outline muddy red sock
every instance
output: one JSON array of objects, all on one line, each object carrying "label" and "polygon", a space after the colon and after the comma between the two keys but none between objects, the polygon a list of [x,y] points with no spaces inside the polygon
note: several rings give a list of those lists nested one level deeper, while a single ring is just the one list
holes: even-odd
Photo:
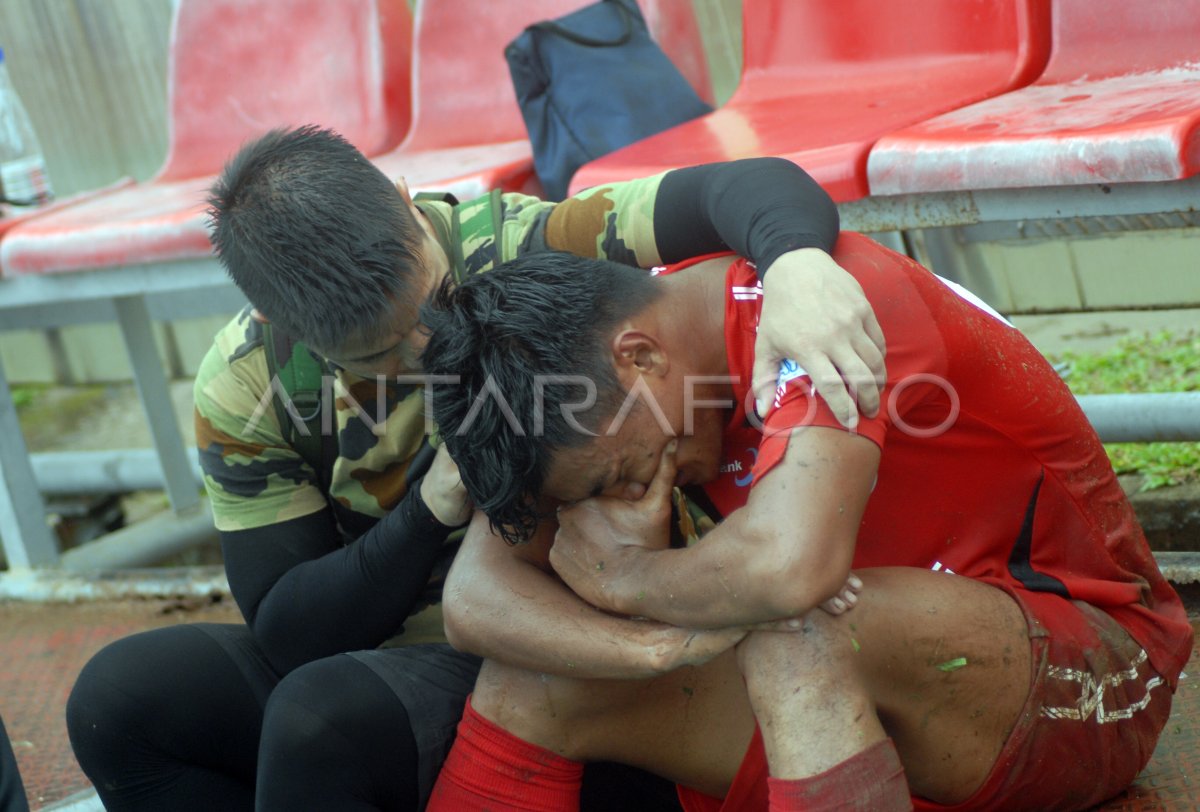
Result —
[{"label": "muddy red sock", "polygon": [[896,749],[891,739],[885,739],[822,773],[806,778],[793,780],[768,778],[770,812],[899,812],[913,809],[908,787]]},{"label": "muddy red sock", "polygon": [[516,737],[476,713],[468,699],[455,741],[436,783],[427,808],[428,812],[466,812],[485,809],[491,812],[572,812],[578,811],[583,765]]}]

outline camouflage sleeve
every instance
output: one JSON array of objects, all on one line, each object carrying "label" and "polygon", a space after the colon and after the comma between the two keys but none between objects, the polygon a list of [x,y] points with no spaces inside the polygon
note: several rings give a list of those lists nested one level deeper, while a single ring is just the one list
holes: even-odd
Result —
[{"label": "camouflage sleeve", "polygon": [[523,195],[504,195],[503,234],[503,259],[510,259],[518,253],[548,249],[566,251],[583,256],[605,258],[646,269],[662,263],[654,232],[654,205],[664,173],[653,177],[591,188],[556,204]]},{"label": "camouflage sleeve", "polygon": [[312,514],[327,506],[317,485],[315,473],[283,439],[273,405],[265,353],[247,312],[243,312],[220,332],[200,366],[194,386],[196,435],[202,471],[218,531],[232,531],[261,527]]}]

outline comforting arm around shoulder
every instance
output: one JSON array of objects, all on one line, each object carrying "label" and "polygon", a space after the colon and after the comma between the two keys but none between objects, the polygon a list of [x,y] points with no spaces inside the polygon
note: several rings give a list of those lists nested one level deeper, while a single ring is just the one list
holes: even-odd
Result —
[{"label": "comforting arm around shoulder", "polygon": [[421,596],[451,528],[439,524],[421,500],[419,485],[414,484],[399,505],[363,536],[342,547],[329,509],[265,527],[221,533],[225,565],[233,596],[273,666],[283,674],[309,661],[342,652],[374,648],[396,633]]},{"label": "comforting arm around shoulder", "polygon": [[782,255],[792,250],[815,247],[831,253],[839,235],[839,216],[835,203],[814,179],[798,165],[781,158],[756,158],[704,165],[671,171],[663,176],[654,205],[654,235],[663,261],[669,263],[706,253],[730,250],[755,261],[761,275]]}]

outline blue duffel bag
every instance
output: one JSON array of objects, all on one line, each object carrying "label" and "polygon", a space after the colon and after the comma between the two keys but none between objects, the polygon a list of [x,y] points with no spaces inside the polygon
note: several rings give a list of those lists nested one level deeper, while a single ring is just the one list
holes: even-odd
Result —
[{"label": "blue duffel bag", "polygon": [[506,47],[505,54],[518,100],[533,149],[535,166],[547,200],[563,200],[574,172],[585,163],[634,142],[711,111],[650,35],[636,0],[600,0],[564,16],[530,25]]}]

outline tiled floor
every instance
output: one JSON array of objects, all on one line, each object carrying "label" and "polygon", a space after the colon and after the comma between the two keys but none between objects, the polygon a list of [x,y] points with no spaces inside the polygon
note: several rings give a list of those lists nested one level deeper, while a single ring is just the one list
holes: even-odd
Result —
[{"label": "tiled floor", "polygon": [[231,602],[192,604],[182,601],[157,601],[135,600],[116,603],[89,602],[72,605],[52,605],[13,603],[0,604],[0,712],[12,740],[31,808],[35,810],[91,786],[76,764],[68,742],[64,719],[65,703],[74,680],[90,656],[109,642],[140,630],[186,622],[240,622],[240,615]]},{"label": "tiled floor", "polygon": [[[139,630],[185,622],[236,622],[240,616],[230,602],[141,600],[116,603],[88,603],[73,605],[0,604],[0,710],[13,742],[31,805],[34,810],[88,788],[89,784],[73,760],[65,730],[63,710],[72,683],[89,656],[108,642]],[[1191,669],[1196,673],[1180,685],[1171,719],[1149,766],[1130,790],[1103,808],[1105,812],[1123,812],[1200,810],[1200,657],[1194,651]],[[1189,598],[1194,625],[1200,630],[1200,600]]]}]

